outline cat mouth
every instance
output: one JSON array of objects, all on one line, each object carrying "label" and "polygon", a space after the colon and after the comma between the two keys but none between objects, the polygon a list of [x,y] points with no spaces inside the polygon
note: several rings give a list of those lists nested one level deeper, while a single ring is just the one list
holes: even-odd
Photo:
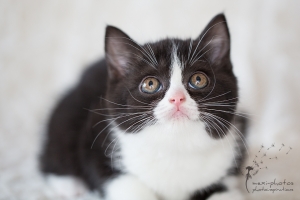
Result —
[{"label": "cat mouth", "polygon": [[188,115],[186,114],[180,110],[176,110],[171,116],[172,119],[183,119],[184,118],[189,119]]}]

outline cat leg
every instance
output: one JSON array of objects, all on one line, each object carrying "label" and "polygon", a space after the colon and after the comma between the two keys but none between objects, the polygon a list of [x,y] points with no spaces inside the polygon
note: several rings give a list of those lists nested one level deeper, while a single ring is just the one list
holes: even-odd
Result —
[{"label": "cat leg", "polygon": [[58,198],[67,199],[73,199],[77,197],[81,196],[87,193],[87,189],[83,183],[81,181],[74,177],[70,176],[66,176],[52,175],[52,174],[46,176],[46,181],[48,186],[48,191],[52,197],[53,196],[54,196]]},{"label": "cat leg", "polygon": [[238,187],[238,178],[233,176],[231,176],[226,178],[222,181],[225,186],[226,186],[227,190],[223,192],[214,193],[213,195],[208,198],[208,200],[244,200],[245,198],[241,191]]},{"label": "cat leg", "polygon": [[105,200],[157,200],[157,198],[154,193],[147,186],[134,176],[130,175],[120,175],[107,183],[104,190]]}]

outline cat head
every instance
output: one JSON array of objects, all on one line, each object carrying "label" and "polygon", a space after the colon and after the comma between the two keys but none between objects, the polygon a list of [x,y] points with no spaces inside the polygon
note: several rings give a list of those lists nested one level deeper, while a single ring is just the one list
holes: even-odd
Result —
[{"label": "cat head", "polygon": [[237,91],[237,80],[233,73],[230,58],[230,37],[225,17],[222,13],[212,19],[200,35],[194,39],[166,39],[141,45],[136,42],[123,32],[115,27],[108,26],[106,30],[105,45],[106,59],[108,70],[108,82],[106,98],[106,104],[110,109],[110,114],[119,128],[128,133],[136,133],[148,126],[152,126],[156,124],[171,124],[175,126],[182,123],[189,121],[204,123],[207,131],[212,137],[216,138],[223,137],[218,133],[222,130],[226,134],[226,124],[232,121],[236,107],[238,94]]}]

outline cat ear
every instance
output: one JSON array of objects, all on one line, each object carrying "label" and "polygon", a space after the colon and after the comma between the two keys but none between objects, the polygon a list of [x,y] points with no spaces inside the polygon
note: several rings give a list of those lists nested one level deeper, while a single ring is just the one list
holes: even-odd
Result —
[{"label": "cat ear", "polygon": [[218,14],[210,21],[204,30],[198,38],[198,42],[200,42],[201,46],[201,48],[206,57],[208,57],[209,61],[214,64],[218,64],[223,61],[223,59],[229,58],[230,54],[230,36],[228,28],[226,19],[224,15],[225,14]]},{"label": "cat ear", "polygon": [[119,78],[126,75],[127,70],[128,72],[129,66],[133,63],[134,57],[134,55],[137,55],[137,43],[136,43],[127,35],[119,29],[115,27],[111,26],[107,26],[106,28],[105,41],[105,45],[106,61],[108,66],[108,70],[109,76],[115,78]]}]

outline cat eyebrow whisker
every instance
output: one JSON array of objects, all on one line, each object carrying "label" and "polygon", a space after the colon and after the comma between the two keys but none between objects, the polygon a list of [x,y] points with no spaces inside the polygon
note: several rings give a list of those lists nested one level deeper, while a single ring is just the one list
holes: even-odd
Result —
[{"label": "cat eyebrow whisker", "polygon": [[[129,40],[140,47],[142,49],[140,49],[136,47],[131,44],[125,42],[117,42],[119,43],[121,43],[129,45],[142,53],[145,57],[149,59],[150,62],[154,64],[154,66],[156,66],[155,62],[155,61],[147,51],[143,47],[133,40],[129,38],[123,37],[105,37],[108,38],[120,38]],[[157,69],[156,67],[154,68]],[[116,43],[118,43],[116,42],[114,42]]]},{"label": "cat eyebrow whisker", "polygon": [[189,46],[188,59],[187,59],[189,62],[190,55],[191,53],[193,40],[191,38]]},{"label": "cat eyebrow whisker", "polygon": [[[149,65],[155,69],[157,68],[153,65],[153,63],[148,61],[137,54],[136,54],[132,52],[127,52],[129,53],[123,54],[118,53],[117,55],[123,56],[127,54],[130,55],[131,54],[142,60]],[[106,55],[110,56],[107,52]]]},{"label": "cat eyebrow whisker", "polygon": [[202,41],[203,39],[210,30],[211,29],[215,26],[221,23],[226,23],[226,21],[222,21],[214,24],[206,30],[206,31],[203,35],[198,42],[196,47],[192,55],[191,59],[193,59],[193,57],[195,53],[196,52],[198,47]]},{"label": "cat eyebrow whisker", "polygon": [[[154,65],[156,60],[156,64],[158,64],[154,54],[153,52],[153,57],[150,57],[152,56],[148,53],[150,52],[147,52],[145,48],[144,48],[139,44],[130,38],[124,38],[130,40],[131,41],[140,47],[148,56],[147,56],[144,54],[147,58],[151,60],[152,63],[153,61]],[[148,44],[149,45],[151,50],[152,50],[151,46]]]},{"label": "cat eyebrow whisker", "polygon": [[[200,57],[204,55],[207,51],[202,54],[202,55],[197,58],[197,57],[199,54],[200,53],[211,43],[213,39],[216,35],[214,35],[214,37],[213,35],[211,39],[202,49],[201,48],[198,52],[195,56],[195,58],[191,59],[189,62],[189,63],[192,62],[191,66],[192,65],[200,58]],[[212,49],[211,47],[209,50]]]},{"label": "cat eyebrow whisker", "polygon": [[191,65],[193,65],[195,62],[200,61],[200,57],[201,58],[208,52],[214,48],[211,48],[209,49],[202,54],[197,58],[196,58],[194,62],[193,61]]},{"label": "cat eyebrow whisker", "polygon": [[151,53],[153,58],[154,58],[156,65],[158,65],[158,63],[153,50],[149,43],[147,43],[148,49],[150,50],[150,54]]}]

